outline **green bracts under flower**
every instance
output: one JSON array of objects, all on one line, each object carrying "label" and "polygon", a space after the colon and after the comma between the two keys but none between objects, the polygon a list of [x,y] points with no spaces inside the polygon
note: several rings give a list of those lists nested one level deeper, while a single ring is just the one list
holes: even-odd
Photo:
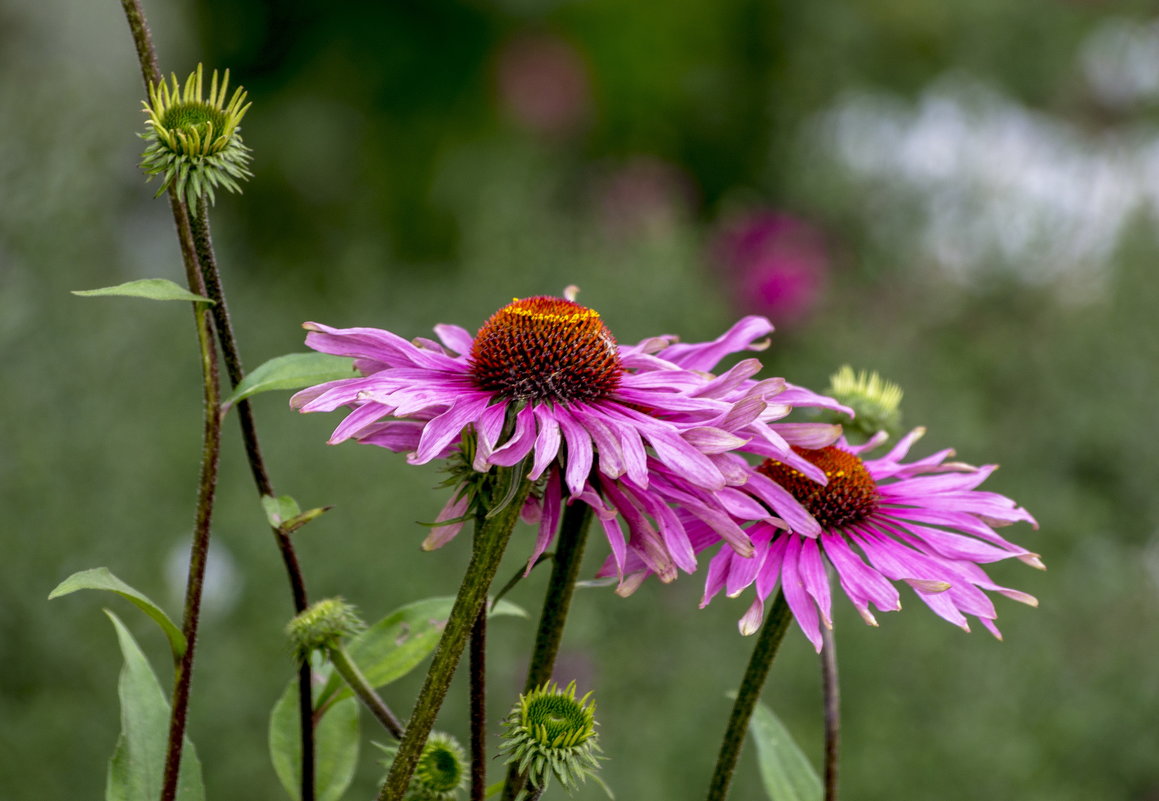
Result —
[{"label": "green bracts under flower", "polygon": [[226,103],[229,75],[227,69],[219,84],[218,73],[213,71],[208,98],[203,99],[203,67],[199,64],[197,70],[188,77],[182,87],[174,74],[168,83],[150,84],[149,101],[143,103],[148,131],[141,137],[150,143],[142,155],[141,167],[149,176],[162,175],[158,197],[173,185],[182,199],[192,207],[203,194],[213,203],[215,189],[220,187],[235,192],[241,192],[239,181],[249,177],[250,151],[244,144],[239,133],[240,122],[251,104],[245,103],[246,92],[238,87]]}]

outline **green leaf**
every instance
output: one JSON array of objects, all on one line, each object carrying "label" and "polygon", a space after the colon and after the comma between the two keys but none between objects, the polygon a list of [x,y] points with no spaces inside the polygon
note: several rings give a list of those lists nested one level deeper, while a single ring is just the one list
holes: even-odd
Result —
[{"label": "green leaf", "polygon": [[[454,597],[438,597],[419,601],[400,607],[350,640],[346,647],[347,653],[373,687],[377,688],[395,681],[417,667],[436,647],[454,602]],[[340,698],[350,697],[353,693],[335,674],[319,696],[319,702],[326,702],[334,692]],[[527,612],[513,603],[501,600],[492,609],[491,616],[502,615],[528,617]]]},{"label": "green leaf", "polygon": [[105,567],[101,567],[74,573],[58,585],[48,596],[49,600],[69,594],[82,589],[94,589],[114,592],[131,601],[159,624],[169,641],[175,663],[179,661],[185,651],[186,639],[183,633],[161,608],[145,595],[118,578]]},{"label": "green leaf", "polygon": [[118,285],[89,290],[81,290],[71,291],[75,295],[88,297],[95,296],[124,296],[169,301],[191,301],[211,304],[215,301],[191,292],[168,279],[151,278],[132,281]]},{"label": "green leaf", "polygon": [[302,512],[296,501],[291,496],[285,495],[276,498],[272,496],[263,496],[261,501],[270,525],[288,534],[294,532],[332,508],[330,506],[315,508]]},{"label": "green leaf", "polygon": [[[168,738],[170,710],[168,702],[148,661],[129,631],[114,613],[105,609],[115,628],[124,660],[118,686],[121,708],[121,733],[109,765],[105,801],[154,801],[159,797],[162,785]],[[177,792],[177,801],[203,801],[205,796],[200,763],[192,744],[186,736],[182,753]]]},{"label": "green leaf", "polygon": [[770,801],[822,801],[822,783],[812,765],[777,716],[764,703],[757,703],[749,728],[756,746],[761,777]]},{"label": "green leaf", "polygon": [[274,497],[265,494],[260,500],[266,513],[267,519],[271,527],[278,528],[286,521],[298,516],[301,512],[300,508],[295,499],[288,495]]},{"label": "green leaf", "polygon": [[354,371],[352,359],[322,353],[311,352],[289,354],[271,359],[250,372],[234,389],[233,393],[224,401],[223,406],[229,407],[241,400],[256,394],[273,390],[296,389],[334,380],[354,377],[358,374]]},{"label": "green leaf", "polygon": [[[357,765],[360,747],[359,734],[359,707],[355,698],[347,698],[328,707],[315,729],[316,788],[318,801],[338,801],[351,783]],[[269,745],[272,762],[279,779],[292,799],[299,801],[301,778],[301,742],[300,738],[297,681],[293,680],[286,688],[274,707],[270,717]]]}]

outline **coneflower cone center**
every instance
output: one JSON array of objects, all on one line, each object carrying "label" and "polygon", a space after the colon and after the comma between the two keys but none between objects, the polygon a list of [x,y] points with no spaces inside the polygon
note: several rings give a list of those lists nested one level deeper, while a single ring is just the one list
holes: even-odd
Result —
[{"label": "coneflower cone center", "polygon": [[582,740],[591,735],[591,715],[573,698],[557,695],[547,695],[529,700],[522,719],[522,724],[528,730],[544,745],[551,746],[558,738]]},{"label": "coneflower cone center", "polygon": [[824,529],[834,530],[855,523],[865,518],[877,508],[879,497],[876,483],[858,456],[833,446],[812,450],[794,447],[793,451],[822,470],[829,481],[824,485],[817,483],[799,471],[781,462],[768,459],[758,467],[759,471],[779,484],[797,499]]},{"label": "coneflower cone center", "polygon": [[471,354],[472,375],[477,387],[512,399],[542,401],[591,401],[606,397],[619,386],[622,369],[615,341],[597,312],[569,300],[541,296],[515,300],[501,309],[484,323],[475,338]]},{"label": "coneflower cone center", "polygon": [[225,113],[221,110],[207,103],[201,102],[180,102],[165,110],[161,118],[161,123],[165,128],[176,132],[197,128],[202,131],[207,124],[212,125],[212,129],[215,134],[221,134],[226,128],[228,123]]}]

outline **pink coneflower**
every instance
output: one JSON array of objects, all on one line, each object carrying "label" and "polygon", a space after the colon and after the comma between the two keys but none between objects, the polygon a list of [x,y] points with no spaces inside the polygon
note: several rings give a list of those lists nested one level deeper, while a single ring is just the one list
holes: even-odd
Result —
[{"label": "pink coneflower", "polygon": [[[741,634],[754,634],[762,623],[766,599],[780,586],[798,624],[818,651],[822,648],[820,625],[831,626],[831,594],[827,567],[832,567],[842,589],[867,623],[877,625],[871,606],[882,612],[901,609],[900,595],[893,582],[905,581],[937,615],[969,631],[967,615],[974,616],[998,638],[995,607],[984,591],[992,591],[1031,605],[1038,604],[1031,595],[994,584],[979,565],[1013,557],[1042,569],[1038,556],[1002,538],[993,528],[1023,521],[1038,527],[1031,515],[1004,495],[975,489],[997,468],[993,465],[980,468],[944,460],[953,455],[949,449],[907,464],[901,461],[924,431],[917,428],[880,459],[863,459],[860,455],[882,443],[880,436],[861,446],[850,446],[844,439],[822,449],[794,449],[824,473],[828,483],[820,484],[783,462],[767,458],[753,473],[786,488],[811,514],[822,530],[819,536],[762,521],[746,529],[756,549],[751,559],[722,548],[710,561],[702,607],[722,590],[734,597],[753,585],[758,596],[740,621]],[[708,528],[692,523],[686,527],[698,552],[720,541]],[[634,559],[628,569],[641,567]]]},{"label": "pink coneflower", "polygon": [[[768,422],[786,414],[791,407],[777,396],[805,401],[814,397],[777,379],[760,383],[747,379],[760,365],[748,359],[718,377],[706,372],[729,354],[762,347],[755,341],[772,330],[767,320],[746,317],[716,341],[690,345],[672,344],[673,337],[652,338],[634,346],[618,346],[597,312],[565,298],[535,297],[512,301],[489,318],[474,337],[457,325],[436,326],[441,344],[423,339],[410,342],[390,332],[371,328],[338,329],[307,322],[307,345],[322,352],[351,357],[364,377],[337,380],[299,392],[290,403],[305,413],[353,407],[330,438],[331,444],[351,439],[409,453],[408,461],[420,464],[458,454],[465,435],[471,438],[471,468],[478,472],[524,464],[530,480],[545,480],[538,511],[541,520],[534,560],[550,542],[565,499],[592,504],[603,524],[616,562],[622,566],[631,551],[664,580],[675,578],[676,568],[695,570],[694,550],[669,505],[677,505],[704,522],[741,553],[752,554],[752,544],[728,514],[727,503],[714,495],[745,477],[727,457],[729,451],[757,440],[756,448],[819,476],[813,465],[792,453],[791,444],[835,438],[834,427],[820,425],[782,435]],[[457,534],[471,502],[467,492],[457,491],[439,515],[424,547],[437,548]],[[767,500],[781,517],[809,525],[808,513],[787,493],[772,493]]]},{"label": "pink coneflower", "polygon": [[574,133],[583,128],[591,114],[592,101],[587,67],[580,53],[565,40],[549,34],[524,34],[507,42],[499,54],[496,79],[499,99],[506,113],[523,128],[545,136],[561,136]]}]

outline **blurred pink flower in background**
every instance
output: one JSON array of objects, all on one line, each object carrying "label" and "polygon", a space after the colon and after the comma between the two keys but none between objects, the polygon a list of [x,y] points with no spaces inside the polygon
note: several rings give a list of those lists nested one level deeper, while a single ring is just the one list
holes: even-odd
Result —
[{"label": "blurred pink flower in background", "polygon": [[819,230],[801,218],[777,210],[761,209],[748,212],[724,224],[711,245],[710,256],[713,268],[726,279],[728,291],[738,312],[766,314],[778,326],[799,324],[809,317],[823,297],[827,285],[829,260],[823,236]]},{"label": "blurred pink flower in background", "polygon": [[545,136],[567,136],[583,128],[590,117],[592,105],[587,66],[578,50],[563,39],[549,34],[521,34],[505,43],[499,51],[496,75],[498,99],[503,111],[522,128]]},{"label": "blurred pink flower in background", "polygon": [[681,167],[653,155],[636,155],[597,174],[593,182],[593,192],[597,215],[605,232],[612,236],[622,236],[658,231],[668,231],[688,219],[697,201],[698,194],[694,180]]}]

